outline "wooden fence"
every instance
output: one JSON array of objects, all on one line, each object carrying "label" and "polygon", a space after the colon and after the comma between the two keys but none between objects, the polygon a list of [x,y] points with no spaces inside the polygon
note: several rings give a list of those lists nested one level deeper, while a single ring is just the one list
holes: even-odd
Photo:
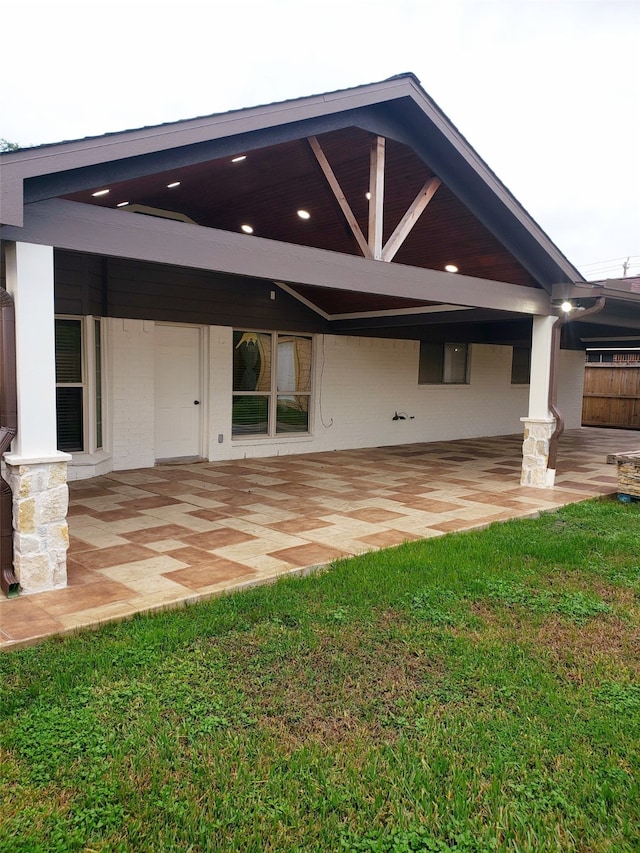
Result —
[{"label": "wooden fence", "polygon": [[582,423],[586,426],[601,426],[640,429],[640,364],[629,365],[624,363],[618,364],[587,364],[585,368],[585,378],[583,402]]}]

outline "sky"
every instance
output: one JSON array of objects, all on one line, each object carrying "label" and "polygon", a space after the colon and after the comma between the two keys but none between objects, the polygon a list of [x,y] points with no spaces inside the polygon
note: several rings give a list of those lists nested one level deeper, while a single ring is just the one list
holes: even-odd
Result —
[{"label": "sky", "polygon": [[86,0],[82,2],[22,0],[6,4],[1,14],[3,83],[0,89],[0,139],[28,146],[169,122],[376,82],[400,73],[413,72],[436,103],[569,260],[590,280],[640,273],[640,0],[312,0],[171,0]]}]

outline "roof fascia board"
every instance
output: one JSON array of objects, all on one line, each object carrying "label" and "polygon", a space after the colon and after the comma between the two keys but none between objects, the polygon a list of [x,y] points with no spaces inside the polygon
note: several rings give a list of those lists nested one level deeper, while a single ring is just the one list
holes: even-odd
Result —
[{"label": "roof fascia board", "polygon": [[579,271],[573,266],[425,93],[420,89],[413,99],[415,103],[411,117],[407,115],[406,106],[401,109],[399,104],[387,105],[385,117],[364,122],[360,125],[373,132],[382,125],[385,135],[410,146],[447,186],[528,270],[545,289],[550,290],[552,283],[562,280],[572,282],[584,280]]},{"label": "roof fascia board", "polygon": [[602,296],[612,299],[634,303],[640,307],[640,287],[633,288],[631,282],[627,283],[623,280],[610,280],[585,284],[573,285],[564,285],[559,283],[553,286],[552,295],[553,300],[587,299]]},{"label": "roof fascia board", "polygon": [[378,261],[245,235],[58,199],[51,199],[27,206],[24,227],[6,226],[0,230],[1,239],[29,242],[85,252],[216,271],[262,279],[313,285],[354,292],[389,295],[435,302],[516,312],[522,314],[550,314],[550,299],[544,290],[443,272]]},{"label": "roof fascia board", "polygon": [[[51,177],[31,182],[25,201],[30,202],[111,182],[117,175],[119,180],[206,159],[212,156],[224,156],[250,146],[258,147],[302,136],[300,124],[324,118],[326,130],[354,123],[380,134],[381,105],[400,100],[412,100],[416,108],[411,129],[395,104],[396,122],[383,121],[387,134],[411,146],[422,158],[504,244],[546,289],[556,280],[576,281],[583,279],[506,189],[411,75],[403,75],[389,80],[341,91],[201,118],[10,153],[3,158],[3,178],[14,191],[5,200],[3,222],[21,226],[21,203],[14,197],[19,181],[31,177],[58,174],[58,179]],[[345,114],[376,106],[377,120],[362,114],[356,122]],[[431,125],[430,143],[439,142],[433,150],[425,145],[424,135],[415,131],[416,120],[428,131]],[[175,156],[175,149],[203,144],[199,152],[183,153],[182,161]],[[479,195],[494,203],[478,205]],[[315,133],[323,132],[322,124],[315,121]],[[150,157],[144,166],[135,158]],[[509,214],[507,221],[511,227],[505,227],[505,209]],[[225,139],[226,144],[211,145]],[[325,123],[331,115],[335,121]],[[389,125],[396,126],[389,134]],[[123,172],[123,160],[128,164]],[[342,121],[335,120],[342,113]]]},{"label": "roof fascia board", "polygon": [[236,136],[210,140],[178,148],[164,149],[157,152],[104,162],[76,169],[30,178],[25,182],[24,201],[29,203],[81,191],[95,187],[146,176],[179,168],[252,151],[306,137],[310,133],[324,133],[352,126],[357,123],[356,113],[345,112],[338,115],[330,115],[306,121],[254,131]]},{"label": "roof fascia board", "polygon": [[640,311],[630,312],[628,305],[613,299],[607,298],[604,310],[593,315],[581,322],[579,313],[571,323],[577,323],[580,327],[589,326],[610,326],[617,327],[621,329],[640,329]]},{"label": "roof fascia board", "polygon": [[[0,155],[3,179],[15,186],[15,182],[55,173],[75,170],[96,165],[227,138],[236,138],[249,133],[349,111],[400,97],[416,87],[412,77],[403,76],[389,80],[335,92],[160,125],[21,150]],[[11,213],[11,220],[4,212],[2,220],[6,224],[19,225],[13,210],[18,205],[11,204],[7,208]]]},{"label": "roof fascia board", "polygon": [[5,155],[10,162],[22,165],[22,177],[96,164],[103,160],[107,150],[109,159],[118,159],[160,151],[266,129],[355,109],[396,99],[417,88],[406,77],[323,95],[319,95],[181,121],[138,129],[106,134],[101,136],[25,149]]}]

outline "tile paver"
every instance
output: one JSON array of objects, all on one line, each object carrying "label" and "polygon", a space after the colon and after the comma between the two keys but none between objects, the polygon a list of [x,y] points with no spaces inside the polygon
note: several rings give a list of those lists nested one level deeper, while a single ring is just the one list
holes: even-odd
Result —
[{"label": "tile paver", "polygon": [[148,470],[118,472],[70,484],[68,587],[0,602],[0,647],[9,648],[28,644],[47,636],[201,599],[330,562],[337,558],[516,517],[532,516],[544,510],[616,491],[616,469],[606,463],[607,454],[640,449],[640,432],[586,428],[566,432],[562,439],[554,490],[523,488],[519,484],[522,435],[507,436],[212,463],[164,464]]}]

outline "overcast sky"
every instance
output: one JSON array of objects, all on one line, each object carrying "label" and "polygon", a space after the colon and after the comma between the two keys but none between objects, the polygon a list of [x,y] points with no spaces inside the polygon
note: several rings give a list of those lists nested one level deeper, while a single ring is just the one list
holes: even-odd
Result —
[{"label": "overcast sky", "polygon": [[209,2],[145,0],[68,2],[20,0],[5,4],[1,15],[3,84],[0,90],[0,138],[26,146],[151,125],[355,86],[409,71],[415,73],[428,93],[562,251],[589,279],[622,275],[625,258],[632,258],[627,274],[640,274],[640,0],[312,0],[213,0]]}]

